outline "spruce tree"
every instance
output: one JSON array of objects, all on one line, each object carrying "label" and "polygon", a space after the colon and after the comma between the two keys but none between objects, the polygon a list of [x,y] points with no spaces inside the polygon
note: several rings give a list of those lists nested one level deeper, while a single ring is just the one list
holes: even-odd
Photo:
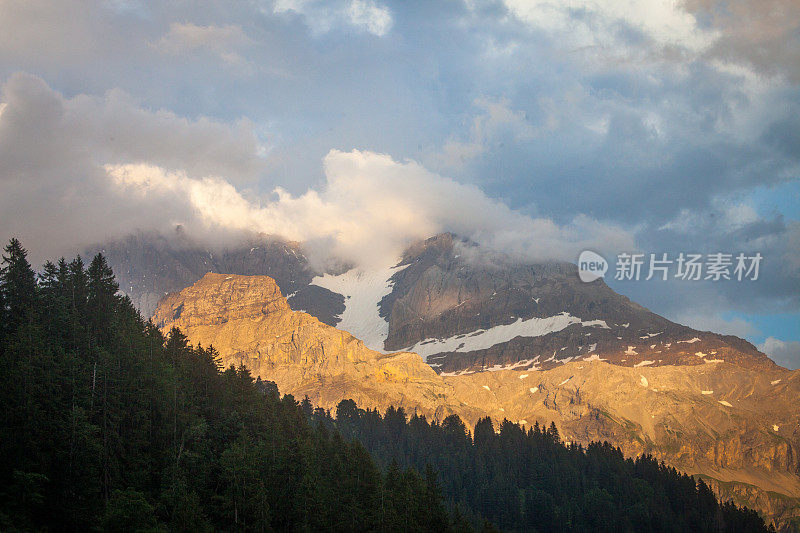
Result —
[{"label": "spruce tree", "polygon": [[19,326],[33,321],[36,308],[37,293],[36,276],[27,259],[27,252],[16,238],[12,238],[4,250],[0,264],[0,296],[2,303],[2,308],[0,318],[0,327],[7,334],[16,331]]},{"label": "spruce tree", "polygon": [[93,259],[88,269],[87,300],[87,311],[89,315],[89,321],[93,330],[93,335],[106,347],[112,338],[112,320],[114,316],[114,308],[118,301],[116,294],[119,288],[112,271],[102,254],[98,253]]}]

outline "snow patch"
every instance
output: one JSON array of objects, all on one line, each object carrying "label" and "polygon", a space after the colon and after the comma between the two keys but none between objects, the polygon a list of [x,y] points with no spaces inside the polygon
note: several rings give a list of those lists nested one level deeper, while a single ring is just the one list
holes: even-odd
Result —
[{"label": "snow patch", "polygon": [[489,386],[488,385],[484,385],[481,387],[487,390],[487,391],[491,390]]},{"label": "snow patch", "polygon": [[729,402],[722,400],[721,400],[717,402],[727,407],[732,407],[732,406]]},{"label": "snow patch", "polygon": [[[511,364],[505,365],[496,364],[491,367],[486,368],[485,366],[483,370],[489,371],[491,372],[505,370],[513,370],[522,367],[523,369],[530,370],[531,368],[534,370],[538,370],[538,367],[535,366],[536,359],[525,359]],[[532,368],[531,365],[535,365]]]},{"label": "snow patch", "polygon": [[701,393],[703,395],[709,395],[713,394],[713,390],[702,390]]},{"label": "snow patch", "polygon": [[778,380],[771,381],[771,385],[775,385],[779,384],[782,380],[780,379],[776,379]]},{"label": "snow patch", "polygon": [[[450,372],[443,372],[439,375],[444,376],[451,377],[456,376],[469,375],[475,373],[475,371],[471,370],[460,370],[462,371]],[[434,366],[434,365],[429,364],[429,366]],[[441,365],[436,365],[436,366],[440,366]]]},{"label": "snow patch", "polygon": [[589,346],[588,351],[590,353],[595,351],[597,346],[597,343],[594,343]]},{"label": "snow patch", "polygon": [[593,320],[589,321],[585,321],[581,323],[585,327],[599,327],[605,329],[610,329],[606,322],[602,320]]},{"label": "snow patch", "polygon": [[638,355],[638,354],[635,350],[635,346],[628,346],[626,351],[624,352],[626,356],[627,355]]},{"label": "snow patch", "polygon": [[638,367],[652,365],[655,361],[650,360],[646,360],[635,364],[634,367]]},{"label": "snow patch", "polygon": [[641,386],[646,387],[648,387],[649,383],[646,377],[642,375],[640,375],[640,382]]},{"label": "snow patch", "polygon": [[777,432],[779,431],[779,427],[778,425],[774,425],[772,426],[773,430],[773,431]]},{"label": "snow patch", "polygon": [[528,423],[527,420],[523,419],[518,421],[518,424],[522,425],[526,425]]},{"label": "snow patch", "polygon": [[696,337],[693,338],[688,340],[678,341],[676,342],[681,343],[687,343],[691,344],[697,342],[698,342],[702,339],[700,339]]},{"label": "snow patch", "polygon": [[[544,318],[517,319],[514,323],[495,326],[485,330],[480,330],[467,334],[462,334],[444,339],[428,338],[404,349],[403,351],[414,352],[425,358],[443,352],[468,352],[487,349],[495,345],[510,341],[516,337],[537,337],[562,330],[573,324],[581,324],[585,327],[607,327],[602,320],[584,321],[565,312],[558,315]],[[385,340],[389,325],[381,318],[382,323],[385,327],[381,343]],[[341,323],[338,327],[344,327]]]},{"label": "snow patch", "polygon": [[559,384],[559,386],[563,386],[564,385],[572,379],[572,376],[570,376],[570,377],[566,379]]},{"label": "snow patch", "polygon": [[702,352],[696,352],[695,355],[699,357],[704,357],[708,354],[706,354]]},{"label": "snow patch", "polygon": [[519,376],[519,379],[524,379],[530,376],[528,375],[530,374],[523,374]]},{"label": "snow patch", "polygon": [[597,354],[593,354],[583,359],[583,361],[589,362],[594,361],[606,361],[606,359],[600,358]]},{"label": "snow patch", "polygon": [[325,288],[345,297],[345,309],[336,327],[350,333],[358,339],[362,340],[368,348],[385,353],[384,343],[388,335],[388,322],[379,315],[379,302],[392,291],[392,284],[389,279],[396,273],[409,265],[382,268],[368,271],[353,269],[339,275],[327,274],[313,278],[310,284]]},{"label": "snow patch", "polygon": [[537,393],[539,390],[539,388],[537,387],[533,387],[528,390],[533,394]]}]

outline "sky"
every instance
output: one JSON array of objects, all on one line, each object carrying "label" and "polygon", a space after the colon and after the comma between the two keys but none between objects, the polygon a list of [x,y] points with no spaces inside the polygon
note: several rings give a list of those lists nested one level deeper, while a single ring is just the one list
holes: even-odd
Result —
[{"label": "sky", "polygon": [[594,250],[613,263],[618,253],[760,253],[763,257],[758,281],[607,280],[612,287],[659,314],[691,326],[746,337],[783,365],[800,367],[800,6],[796,0],[507,0],[397,1],[381,0],[186,2],[0,0],[0,235],[20,237],[35,263],[137,230],[173,231],[177,224],[209,244],[222,245],[246,231],[266,232],[305,242],[321,262],[331,256],[368,267],[385,267],[409,242],[449,230],[523,260],[576,260],[582,250]]}]

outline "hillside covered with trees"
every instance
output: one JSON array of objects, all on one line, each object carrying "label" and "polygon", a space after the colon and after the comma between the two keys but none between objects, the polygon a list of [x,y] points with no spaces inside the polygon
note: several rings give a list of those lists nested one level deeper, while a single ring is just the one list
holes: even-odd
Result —
[{"label": "hillside covered with trees", "polygon": [[609,445],[564,446],[554,428],[528,430],[505,421],[496,433],[490,419],[481,420],[471,433],[456,416],[435,424],[391,408],[386,414],[358,409],[352,401],[342,402],[335,416],[286,395],[281,398],[274,384],[254,379],[245,368],[221,369],[213,347],[190,346],[178,329],[165,336],[138,314],[128,299],[119,295],[113,273],[99,253],[87,267],[80,258],[47,264],[36,275],[20,242],[13,240],[4,248],[0,280],[0,530],[210,531],[215,530],[270,531],[463,531],[473,527],[536,531],[592,530],[625,531],[757,531],[765,528],[756,512],[718,503],[707,486],[645,457],[631,462]]},{"label": "hillside covered with trees", "polygon": [[451,415],[438,424],[416,415],[409,417],[401,410],[389,409],[383,416],[375,410],[360,410],[350,399],[339,403],[335,420],[320,410],[315,411],[312,418],[363,444],[382,466],[398,472],[400,468],[434,468],[449,506],[468,516],[488,520],[502,530],[561,531],[759,531],[765,527],[755,511],[738,508],[730,503],[720,504],[706,484],[661,463],[649,456],[626,460],[620,450],[607,443],[593,443],[586,448],[574,444],[566,445],[560,440],[556,427],[540,428],[538,424],[528,430],[506,420],[497,429],[489,418],[480,419],[471,433],[458,416]]}]

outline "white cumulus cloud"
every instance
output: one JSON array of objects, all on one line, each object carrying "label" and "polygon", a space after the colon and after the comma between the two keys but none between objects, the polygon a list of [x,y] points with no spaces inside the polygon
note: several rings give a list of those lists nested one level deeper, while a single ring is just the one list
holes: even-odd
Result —
[{"label": "white cumulus cloud", "polygon": [[[266,196],[249,187],[268,174],[265,161],[258,156],[262,149],[247,122],[229,125],[202,118],[190,121],[168,112],[142,110],[125,94],[115,90],[102,97],[77,96],[69,99],[52,90],[40,78],[18,73],[2,89],[3,112],[0,121],[0,227],[7,236],[17,235],[35,249],[37,258],[73,253],[76,248],[138,229],[170,232],[177,224],[209,243],[219,243],[233,234],[266,233],[304,242],[319,260],[333,258],[366,266],[384,265],[396,259],[408,243],[448,230],[526,260],[575,259],[582,249],[633,249],[632,233],[579,214],[563,226],[550,219],[529,217],[484,194],[477,186],[461,183],[430,171],[415,161],[397,161],[388,155],[367,151],[330,151],[322,160],[325,182],[296,196],[279,187]],[[494,116],[507,114],[490,106]]]},{"label": "white cumulus cloud", "polygon": [[762,344],[758,345],[758,349],[770,356],[774,361],[780,365],[790,369],[796,369],[800,368],[800,341],[785,341],[772,337],[768,337]]},{"label": "white cumulus cloud", "polygon": [[[530,260],[562,259],[574,260],[582,249],[589,247],[602,249],[631,247],[634,239],[628,232],[580,215],[567,225],[561,227],[550,219],[528,217],[487,196],[478,187],[463,184],[431,172],[414,161],[397,162],[388,155],[356,150],[348,152],[331,150],[323,160],[326,183],[295,197],[278,187],[272,199],[247,198],[220,177],[189,178],[184,172],[169,173],[150,165],[110,165],[106,167],[109,175],[127,194],[160,203],[169,198],[181,199],[188,204],[181,212],[193,214],[206,229],[222,228],[229,230],[262,232],[304,242],[321,254],[368,267],[382,266],[396,259],[408,243],[445,231],[452,231],[519,258]],[[191,220],[172,220],[173,223],[192,224]]]},{"label": "white cumulus cloud", "polygon": [[167,111],[152,111],[141,108],[128,94],[115,90],[100,97],[81,95],[67,98],[53,90],[39,78],[26,74],[15,74],[0,89],[0,120],[0,230],[4,239],[16,235],[32,249],[35,261],[58,254],[71,254],[84,245],[138,229],[162,229],[173,220],[188,218],[185,201],[179,197],[164,196],[157,203],[140,195],[122,195],[120,186],[109,177],[103,165],[146,163],[169,171],[201,176],[225,176],[227,183],[250,184],[264,173],[266,162],[258,155],[263,148],[248,121],[226,124],[203,118],[189,120]]}]

